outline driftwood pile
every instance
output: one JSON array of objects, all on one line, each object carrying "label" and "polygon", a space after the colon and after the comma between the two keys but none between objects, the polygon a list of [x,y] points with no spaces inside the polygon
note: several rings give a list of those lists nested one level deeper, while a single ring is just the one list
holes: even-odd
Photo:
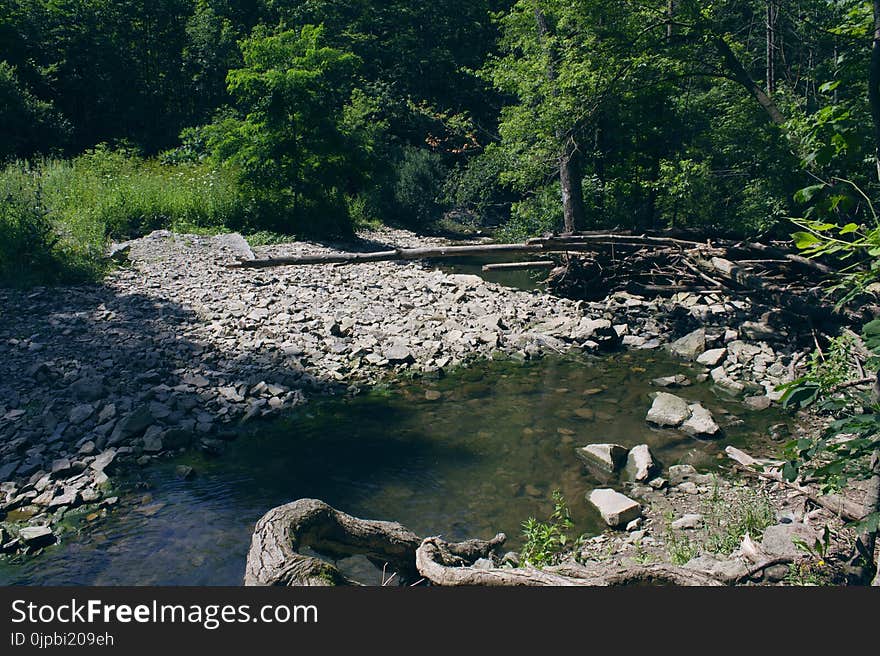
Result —
[{"label": "driftwood pile", "polygon": [[580,564],[570,563],[539,569],[530,566],[514,568],[473,566],[480,559],[499,561],[499,550],[507,538],[502,532],[490,540],[473,539],[461,542],[448,542],[438,537],[422,538],[398,523],[356,518],[315,499],[302,499],[272,509],[257,522],[247,559],[244,583],[249,586],[313,586],[360,585],[342,573],[330,560],[361,554],[397,584],[449,586],[608,586],[639,584],[658,584],[688,586],[718,586],[718,581],[699,572],[664,564],[633,566],[605,563]]},{"label": "driftwood pile", "polygon": [[[528,261],[488,264],[486,270],[535,268],[551,269],[547,280],[550,291],[574,299],[601,300],[614,291],[626,291],[646,296],[670,295],[679,292],[702,293],[724,292],[729,295],[741,295],[801,317],[822,322],[835,315],[821,285],[837,271],[827,264],[800,256],[785,245],[718,239],[699,241],[666,235],[615,231],[543,236],[515,244],[485,244],[393,249],[369,252],[345,252],[263,259],[243,259],[226,265],[232,268],[261,268],[278,266],[327,264],[340,265],[401,260],[438,260],[460,257],[511,255],[531,257]],[[858,323],[862,317],[856,312],[844,309],[835,318],[847,323]]]}]

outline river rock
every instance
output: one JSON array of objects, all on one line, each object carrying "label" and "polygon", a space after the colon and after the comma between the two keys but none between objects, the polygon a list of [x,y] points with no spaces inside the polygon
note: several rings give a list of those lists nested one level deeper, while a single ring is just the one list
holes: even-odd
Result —
[{"label": "river rock", "polygon": [[641,516],[641,507],[639,503],[616,491],[608,488],[600,488],[592,491],[588,497],[588,501],[598,510],[606,524],[612,527],[620,527]]},{"label": "river rock", "polygon": [[720,428],[714,419],[710,411],[703,407],[700,403],[688,405],[690,416],[685,422],[681,424],[681,429],[688,434],[696,436],[700,435],[707,436],[715,436],[720,430]]},{"label": "river rock", "polygon": [[641,444],[629,450],[626,461],[626,472],[630,479],[640,482],[649,480],[655,468],[655,463],[649,448],[647,444]]},{"label": "river rock", "polygon": [[654,386],[667,388],[686,387],[692,384],[691,380],[686,375],[681,374],[674,375],[656,378],[651,381]]},{"label": "river rock", "polygon": [[149,406],[144,405],[139,407],[127,415],[117,423],[108,441],[109,446],[116,445],[133,437],[137,437],[142,433],[153,423],[154,419],[150,411]]},{"label": "river rock", "polygon": [[617,444],[603,443],[589,445],[576,449],[577,455],[588,464],[595,465],[608,472],[615,472],[622,468],[627,459],[627,452],[626,448]]},{"label": "river rock", "polygon": [[676,486],[686,481],[693,480],[699,476],[696,469],[691,465],[687,464],[672,465],[668,468],[667,477],[668,477],[670,486]]},{"label": "river rock", "polygon": [[690,416],[690,412],[687,402],[679,397],[665,392],[659,392],[655,398],[651,407],[646,417],[646,421],[661,426],[667,426],[676,427],[680,425]]},{"label": "river rock", "polygon": [[669,344],[668,348],[670,352],[679,357],[690,360],[695,359],[704,352],[706,345],[706,337],[705,330],[700,328],[680,338]]},{"label": "river rock", "polygon": [[719,348],[706,351],[697,357],[697,363],[710,367],[715,367],[727,356],[727,348]]},{"label": "river rock", "polygon": [[701,527],[703,522],[703,515],[698,513],[688,513],[678,519],[671,522],[671,528],[682,530],[693,530]]},{"label": "river rock", "polygon": [[54,477],[58,477],[68,473],[71,469],[71,464],[69,459],[65,458],[61,458],[52,462],[51,467],[51,472]]},{"label": "river rock", "polygon": [[745,563],[738,559],[722,560],[706,555],[701,555],[687,562],[684,567],[707,575],[717,579],[722,582],[729,584],[737,582],[748,574],[748,569]]},{"label": "river rock", "polygon": [[19,535],[22,542],[28,546],[35,548],[48,545],[55,542],[55,537],[50,527],[46,526],[29,526],[21,529]]},{"label": "river rock", "polygon": [[99,454],[90,464],[90,468],[96,472],[104,472],[113,462],[117,454],[117,449],[110,448]]},{"label": "river rock", "polygon": [[795,546],[794,539],[804,540],[811,548],[818,537],[817,533],[804,523],[788,523],[769,526],[764,531],[762,541],[762,550],[770,555],[781,557],[795,557],[803,553]]},{"label": "river rock", "polygon": [[771,400],[769,396],[765,395],[758,396],[751,396],[743,398],[743,404],[750,409],[756,411],[762,411],[768,409],[771,405]]}]

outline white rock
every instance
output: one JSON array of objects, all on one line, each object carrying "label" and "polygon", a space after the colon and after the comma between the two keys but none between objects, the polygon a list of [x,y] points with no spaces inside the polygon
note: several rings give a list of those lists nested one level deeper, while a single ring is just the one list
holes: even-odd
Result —
[{"label": "white rock", "polygon": [[720,363],[726,356],[727,352],[727,348],[718,348],[706,351],[697,357],[697,362],[705,366],[714,367]]},{"label": "white rock", "polygon": [[681,426],[682,430],[691,435],[714,435],[720,431],[720,428],[712,416],[711,412],[698,403],[689,405],[690,416]]},{"label": "white rock", "polygon": [[649,448],[647,444],[641,444],[631,449],[627,455],[626,468],[627,473],[632,480],[637,481],[645,481],[649,479],[655,466],[653,458]]},{"label": "white rock", "polygon": [[655,398],[651,407],[646,417],[646,421],[662,426],[680,426],[690,415],[687,402],[679,397],[665,392],[659,392]]},{"label": "white rock", "polygon": [[641,516],[641,508],[639,503],[618,492],[608,488],[600,488],[592,491],[589,495],[588,500],[600,513],[604,521],[611,527],[624,526],[633,520]]}]

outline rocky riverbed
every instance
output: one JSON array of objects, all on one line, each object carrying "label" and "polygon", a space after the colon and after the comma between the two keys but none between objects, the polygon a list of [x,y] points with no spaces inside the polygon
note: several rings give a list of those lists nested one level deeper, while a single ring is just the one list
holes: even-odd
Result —
[{"label": "rocky riverbed", "polygon": [[[597,352],[616,348],[651,349],[667,346],[679,357],[697,362],[696,378],[707,380],[757,410],[779,399],[774,387],[790,378],[796,342],[770,309],[719,294],[680,294],[670,299],[650,299],[619,293],[597,303],[573,302],[536,291],[520,291],[420,263],[377,263],[338,267],[328,265],[252,270],[227,269],[224,263],[254,254],[238,235],[207,237],[157,232],[124,245],[118,254],[128,257],[100,286],[0,291],[0,520],[0,550],[35,552],[56,540],[54,526],[72,511],[95,516],[114,504],[114,467],[148,464],[166,453],[192,448],[220,454],[241,423],[292,408],[319,394],[352,393],[392,375],[438,376],[450,368],[481,358],[529,359],[574,348]],[[364,235],[357,247],[430,245],[438,242],[405,232],[388,230]],[[253,249],[259,257],[328,252],[332,246],[301,242]],[[703,433],[712,420],[687,403],[680,424],[695,423]],[[672,377],[657,383],[685,399],[688,380]]]}]

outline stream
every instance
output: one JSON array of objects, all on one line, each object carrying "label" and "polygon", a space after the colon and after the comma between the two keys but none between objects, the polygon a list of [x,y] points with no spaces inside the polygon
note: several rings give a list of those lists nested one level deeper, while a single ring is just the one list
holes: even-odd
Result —
[{"label": "stream", "polygon": [[[645,442],[664,466],[685,462],[707,470],[719,466],[726,444],[748,447],[767,439],[768,427],[785,419],[774,409],[753,413],[734,400],[716,394],[709,384],[697,384],[674,393],[705,404],[725,431],[722,438],[705,442],[675,431],[652,428],[643,421],[650,404],[651,378],[679,373],[696,375],[695,369],[658,351],[635,351],[598,357],[569,355],[524,362],[490,361],[455,371],[438,380],[398,380],[351,398],[316,399],[281,418],[248,425],[219,458],[193,452],[114,476],[121,502],[105,520],[75,522],[59,543],[33,558],[0,559],[0,584],[85,585],[241,585],[253,523],[271,507],[303,497],[315,497],[358,517],[397,520],[421,535],[442,535],[450,539],[487,538],[499,531],[507,532],[510,549],[521,546],[521,523],[530,516],[544,520],[552,510],[551,492],[559,488],[571,508],[576,532],[594,534],[605,528],[584,495],[601,483],[576,457],[574,448],[593,442],[615,442],[628,447]],[[180,481],[174,469],[183,463],[194,468],[196,476]]]}]

